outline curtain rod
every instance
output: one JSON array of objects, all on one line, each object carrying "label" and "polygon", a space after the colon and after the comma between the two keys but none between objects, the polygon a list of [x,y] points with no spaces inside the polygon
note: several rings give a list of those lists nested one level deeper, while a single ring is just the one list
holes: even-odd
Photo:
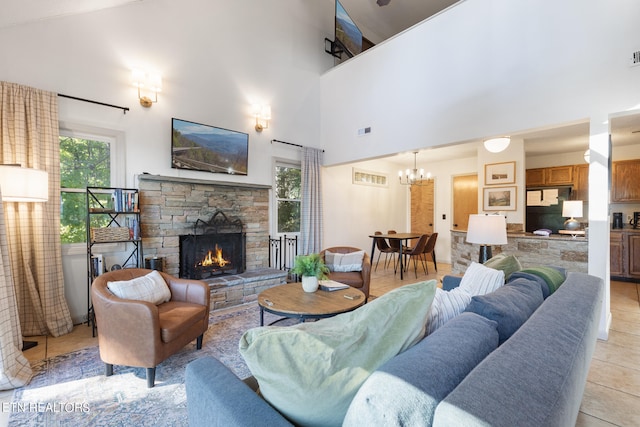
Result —
[{"label": "curtain rod", "polygon": [[[273,139],[272,138],[271,143],[276,142],[284,144],[298,147],[302,148],[306,148],[302,145],[293,143],[279,140],[275,139]],[[325,150],[322,150],[322,152],[325,152]]]},{"label": "curtain rod", "polygon": [[60,97],[76,100],[90,103],[109,107],[123,110],[123,114],[127,114],[125,113],[130,110],[128,107],[124,107],[106,103],[101,102],[82,98],[66,95],[62,94],[58,94],[59,98]]}]

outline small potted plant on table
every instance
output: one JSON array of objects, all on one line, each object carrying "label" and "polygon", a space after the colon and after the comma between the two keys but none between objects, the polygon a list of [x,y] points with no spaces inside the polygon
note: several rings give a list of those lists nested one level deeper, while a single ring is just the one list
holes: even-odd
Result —
[{"label": "small potted plant on table", "polygon": [[327,268],[319,254],[311,254],[307,255],[300,255],[296,257],[294,266],[291,270],[292,273],[302,276],[302,287],[305,292],[315,292],[318,288],[318,280],[326,279],[326,275],[329,271],[328,266]]}]

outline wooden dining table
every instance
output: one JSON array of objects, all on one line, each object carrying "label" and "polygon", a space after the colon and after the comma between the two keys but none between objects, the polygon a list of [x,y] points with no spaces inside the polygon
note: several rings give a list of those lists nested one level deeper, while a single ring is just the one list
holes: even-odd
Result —
[{"label": "wooden dining table", "polygon": [[408,241],[412,239],[416,239],[421,237],[423,235],[420,233],[413,233],[409,232],[409,233],[378,234],[368,236],[373,239],[372,240],[371,260],[375,259],[373,258],[376,246],[376,239],[381,238],[381,239],[396,240],[399,242],[399,255],[400,275],[400,279],[403,280],[403,274],[404,270],[403,263],[403,247],[408,246]]}]

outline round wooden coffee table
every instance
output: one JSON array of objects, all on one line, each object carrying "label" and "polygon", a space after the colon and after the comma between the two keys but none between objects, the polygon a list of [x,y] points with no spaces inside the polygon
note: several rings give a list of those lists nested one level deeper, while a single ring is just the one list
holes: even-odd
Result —
[{"label": "round wooden coffee table", "polygon": [[304,292],[301,283],[288,283],[270,288],[258,294],[258,304],[260,308],[260,325],[264,326],[264,311],[287,318],[296,318],[302,321],[309,319],[318,319],[330,317],[356,309],[365,304],[365,296],[363,292],[355,288],[332,291],[325,291],[321,290],[311,293]]}]

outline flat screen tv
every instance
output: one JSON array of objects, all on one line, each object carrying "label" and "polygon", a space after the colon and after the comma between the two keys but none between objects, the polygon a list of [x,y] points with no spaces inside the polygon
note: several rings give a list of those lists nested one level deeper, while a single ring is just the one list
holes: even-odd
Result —
[{"label": "flat screen tv", "polygon": [[344,52],[350,57],[352,57],[362,52],[362,33],[343,7],[339,0],[336,0],[335,21],[335,41]]},{"label": "flat screen tv", "polygon": [[193,122],[172,118],[172,168],[241,175],[247,175],[248,163],[248,134]]}]

